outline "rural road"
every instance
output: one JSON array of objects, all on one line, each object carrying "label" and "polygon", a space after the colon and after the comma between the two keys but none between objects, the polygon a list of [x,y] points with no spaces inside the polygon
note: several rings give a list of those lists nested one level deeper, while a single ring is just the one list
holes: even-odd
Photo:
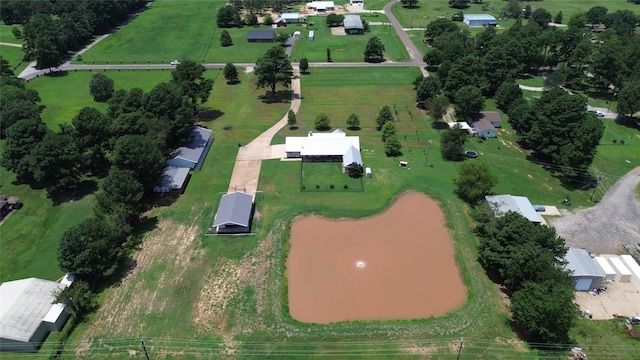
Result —
[{"label": "rural road", "polygon": [[556,229],[558,234],[566,240],[566,245],[572,247],[583,248],[596,254],[615,254],[620,252],[620,247],[624,245],[636,246],[640,239],[640,205],[634,196],[634,190],[640,181],[640,166],[628,173],[617,182],[594,207],[574,212],[563,211],[564,216],[550,221]]}]

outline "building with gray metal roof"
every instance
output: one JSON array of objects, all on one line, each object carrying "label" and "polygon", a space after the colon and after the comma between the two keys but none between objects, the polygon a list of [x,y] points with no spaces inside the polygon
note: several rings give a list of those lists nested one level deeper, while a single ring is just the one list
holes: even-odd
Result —
[{"label": "building with gray metal roof", "polygon": [[496,18],[488,14],[463,14],[463,21],[466,25],[470,27],[491,26],[497,26]]},{"label": "building with gray metal roof", "polygon": [[574,289],[577,291],[589,291],[596,288],[599,288],[605,276],[604,272],[600,267],[595,259],[584,249],[573,248],[569,248],[565,257],[566,265],[566,269],[571,272],[574,280]]},{"label": "building with gray metal roof", "polygon": [[198,126],[194,126],[191,132],[191,140],[186,144],[175,151],[175,157],[167,161],[167,165],[177,167],[187,167],[196,170],[200,170],[210,148],[212,141],[210,137],[212,132],[211,130]]},{"label": "building with gray metal roof", "polygon": [[46,338],[49,332],[61,330],[67,320],[69,315],[63,304],[53,304],[57,292],[63,290],[66,286],[60,283],[36,278],[29,278],[1,283],[0,288],[0,350],[4,351],[25,352],[37,352]]},{"label": "building with gray metal roof", "polygon": [[346,34],[364,34],[364,27],[361,19],[359,15],[344,15],[343,23]]},{"label": "building with gray metal roof", "polygon": [[533,223],[538,224],[544,223],[543,219],[540,216],[535,210],[527,197],[519,196],[511,196],[513,195],[495,195],[485,196],[485,199],[493,211],[496,216],[501,216],[510,211],[518,213],[528,219]]},{"label": "building with gray metal roof", "polygon": [[251,227],[251,221],[253,209],[253,196],[249,194],[241,192],[233,192],[222,195],[214,220],[213,227],[217,228],[217,233],[236,233],[249,232]]}]

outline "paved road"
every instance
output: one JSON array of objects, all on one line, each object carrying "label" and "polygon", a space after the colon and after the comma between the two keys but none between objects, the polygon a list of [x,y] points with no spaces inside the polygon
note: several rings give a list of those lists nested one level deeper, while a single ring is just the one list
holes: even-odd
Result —
[{"label": "paved road", "polygon": [[22,48],[22,45],[21,44],[11,43],[4,42],[0,42],[0,45],[5,46],[18,47]]},{"label": "paved road", "polygon": [[384,11],[398,35],[401,40],[406,48],[408,53],[411,60],[410,64],[420,67],[421,70],[424,76],[427,77],[428,73],[425,68],[427,64],[423,61],[423,57],[421,53],[413,43],[400,24],[392,12],[391,7],[398,2],[396,1],[391,1],[384,7]]},{"label": "paved road", "polygon": [[597,254],[617,254],[623,244],[634,246],[640,241],[640,205],[634,195],[634,190],[640,181],[640,166],[625,175],[609,190],[598,204],[591,208],[572,212],[564,211],[563,217],[550,220],[551,224],[555,227],[559,235],[566,239],[567,246],[582,248]]}]

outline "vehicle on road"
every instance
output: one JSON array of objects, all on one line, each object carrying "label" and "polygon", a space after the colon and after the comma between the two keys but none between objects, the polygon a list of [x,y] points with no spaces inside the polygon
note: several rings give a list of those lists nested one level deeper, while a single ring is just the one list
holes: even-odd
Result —
[{"label": "vehicle on road", "polygon": [[596,111],[596,116],[599,117],[605,117],[605,113],[600,111]]},{"label": "vehicle on road", "polygon": [[180,61],[176,60],[173,61],[172,60],[170,64],[173,65],[179,65],[180,63]]}]

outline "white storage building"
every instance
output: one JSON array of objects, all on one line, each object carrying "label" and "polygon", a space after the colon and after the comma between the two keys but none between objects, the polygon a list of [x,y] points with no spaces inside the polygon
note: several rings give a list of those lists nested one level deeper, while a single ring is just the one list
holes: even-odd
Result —
[{"label": "white storage building", "polygon": [[620,282],[630,282],[630,281],[632,274],[624,264],[620,258],[616,257],[611,257],[613,258],[609,258],[610,263],[612,264],[616,272],[616,280]]},{"label": "white storage building", "polygon": [[602,257],[595,257],[595,259],[598,264],[605,274],[605,276],[604,280],[607,281],[614,281],[616,277],[616,272],[613,268],[609,263],[606,258]]},{"label": "white storage building", "polygon": [[463,21],[466,25],[470,27],[493,26],[497,26],[496,18],[488,14],[463,14]]},{"label": "white storage building", "polygon": [[640,291],[640,267],[631,255],[621,255],[620,257],[626,266],[632,274],[630,280],[634,285],[636,289]]}]

